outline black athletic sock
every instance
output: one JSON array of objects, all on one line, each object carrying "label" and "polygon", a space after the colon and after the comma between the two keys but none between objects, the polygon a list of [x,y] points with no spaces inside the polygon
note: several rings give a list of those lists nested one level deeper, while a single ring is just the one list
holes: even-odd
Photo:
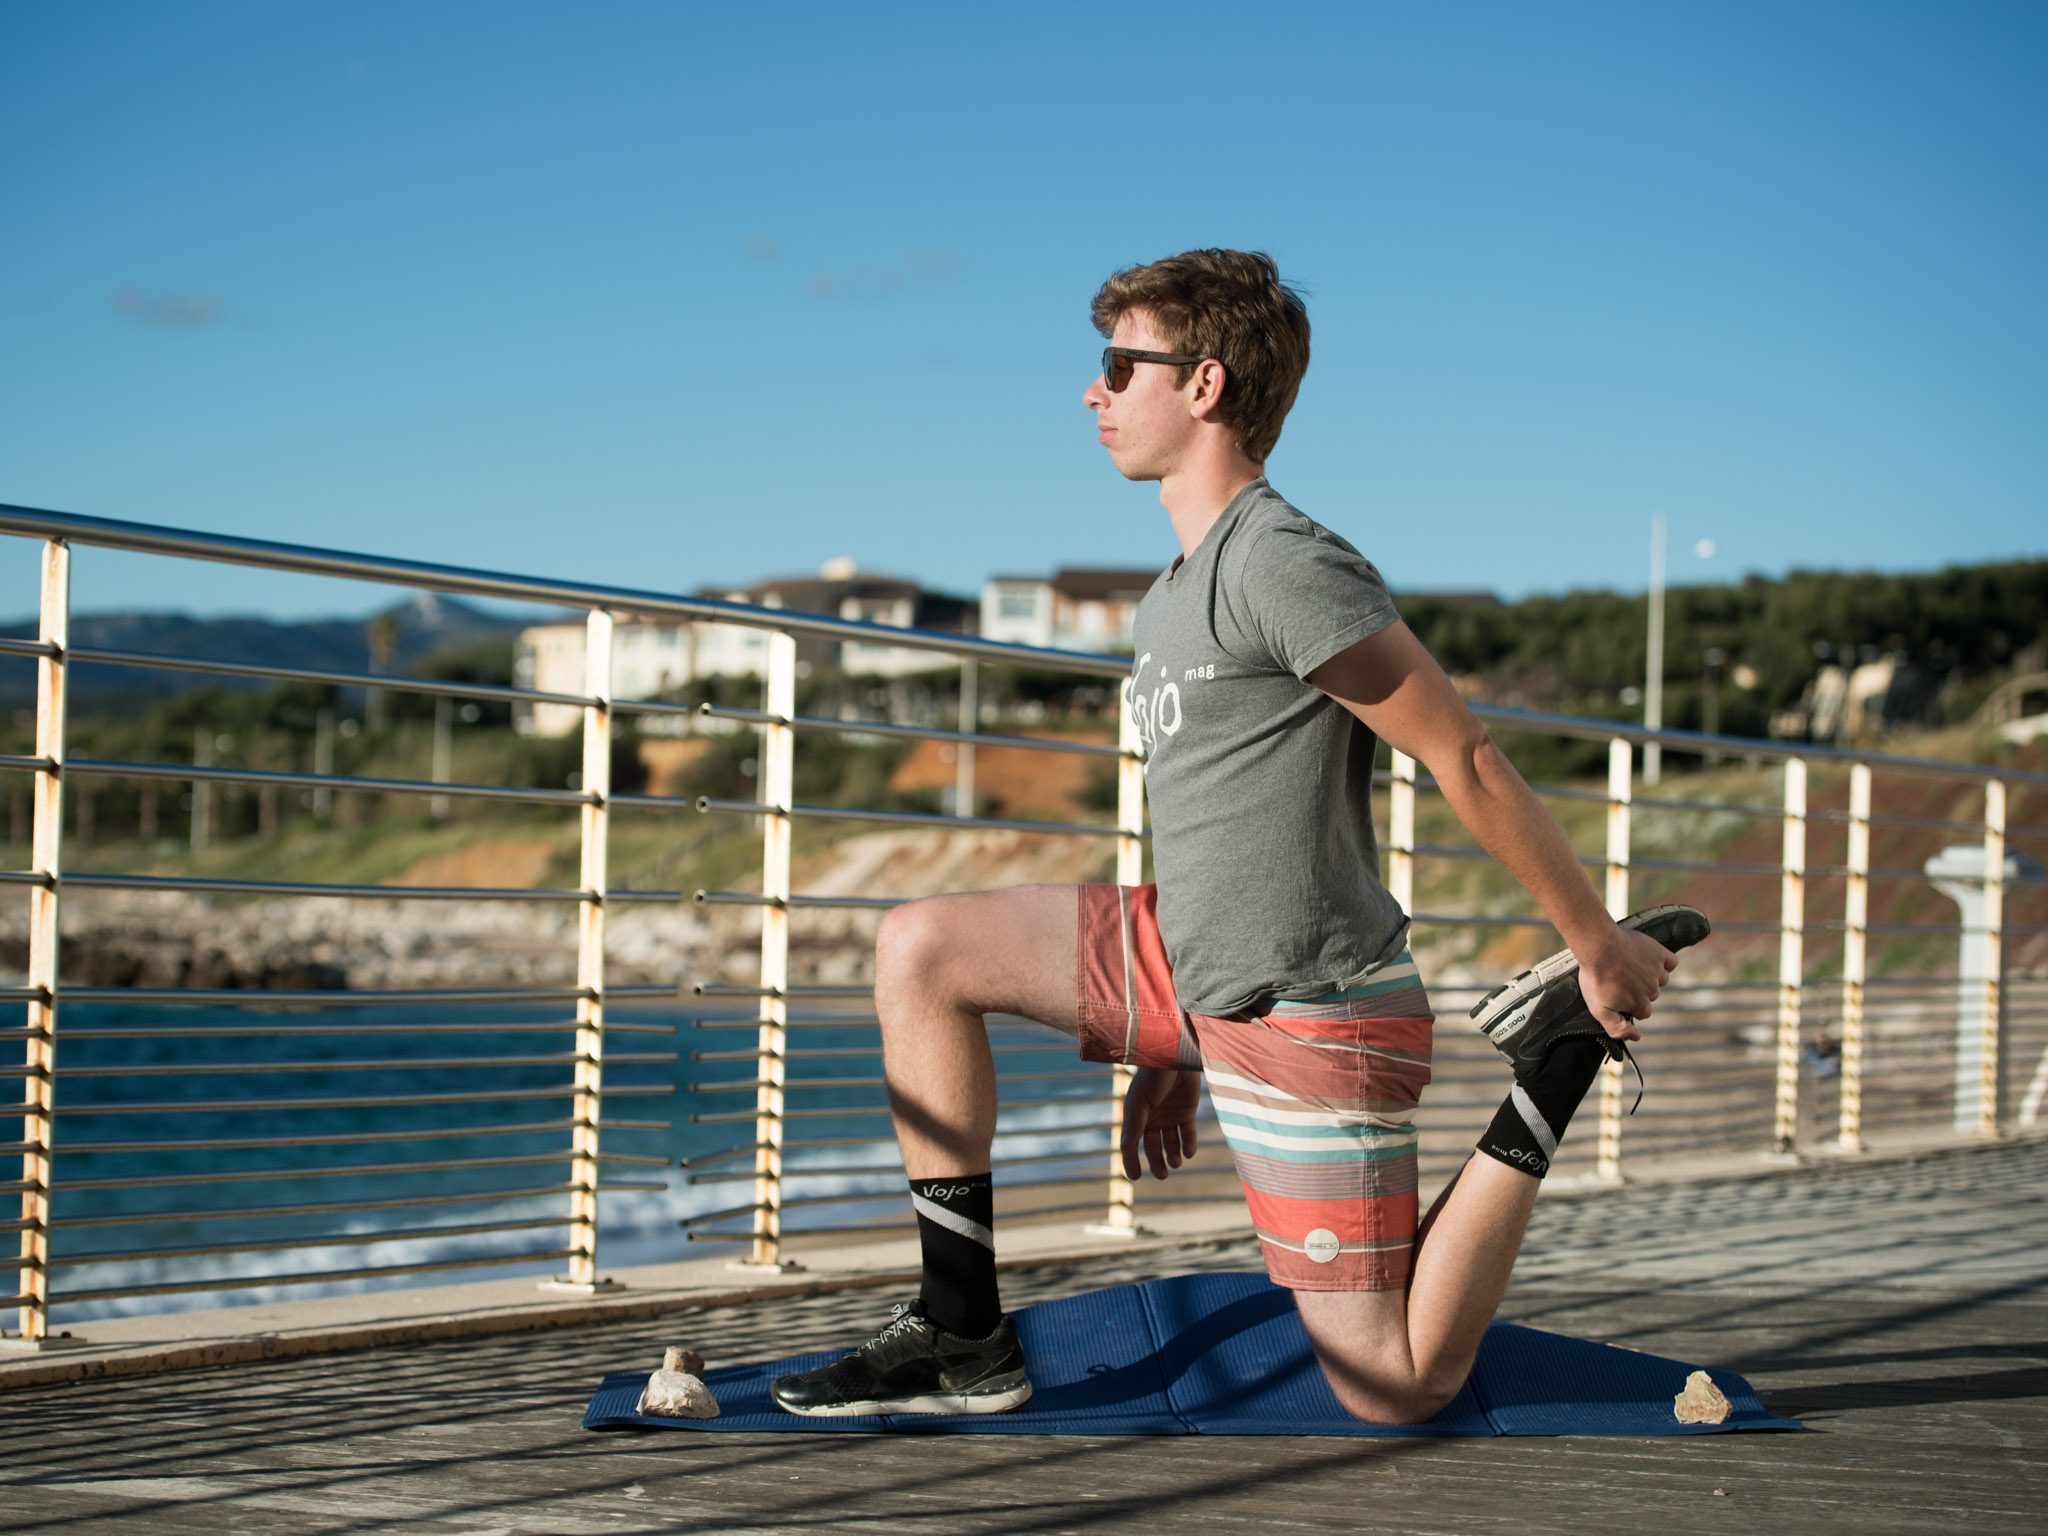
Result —
[{"label": "black athletic sock", "polygon": [[1478,1143],[1477,1150],[1519,1170],[1541,1178],[1546,1175],[1571,1118],[1594,1081],[1607,1054],[1601,1042],[1585,1035],[1562,1039],[1549,1049],[1537,1070],[1524,1080],[1518,1080]]},{"label": "black athletic sock", "polygon": [[916,1210],[922,1250],[922,1298],[927,1316],[945,1331],[971,1339],[986,1338],[1002,1320],[993,1242],[992,1174],[984,1173],[908,1182]]}]

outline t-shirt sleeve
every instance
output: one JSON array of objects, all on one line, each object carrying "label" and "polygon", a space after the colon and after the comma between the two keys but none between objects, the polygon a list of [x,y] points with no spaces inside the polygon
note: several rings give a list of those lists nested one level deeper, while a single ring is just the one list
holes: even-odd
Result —
[{"label": "t-shirt sleeve", "polygon": [[1345,648],[1399,621],[1395,605],[1377,568],[1356,551],[1320,528],[1275,526],[1258,533],[1237,565],[1233,608],[1247,634],[1279,666],[1305,681],[1311,672]]}]

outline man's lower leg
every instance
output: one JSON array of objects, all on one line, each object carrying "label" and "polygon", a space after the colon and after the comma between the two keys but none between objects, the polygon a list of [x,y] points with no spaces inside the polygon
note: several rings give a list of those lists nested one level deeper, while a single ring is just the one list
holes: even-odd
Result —
[{"label": "man's lower leg", "polygon": [[945,1330],[969,1338],[986,1337],[1002,1318],[994,1254],[991,1158],[996,1102],[993,1060],[982,1015],[933,987],[928,976],[897,977],[878,963],[877,1004],[882,1023],[885,1078],[919,1229],[923,1279],[920,1293],[926,1315]]},{"label": "man's lower leg", "polygon": [[986,1338],[1002,1318],[994,1250],[992,1180],[988,1171],[909,1181],[919,1229],[922,1261],[921,1297],[927,1316],[947,1331],[968,1338]]},{"label": "man's lower leg", "polygon": [[1548,1172],[1570,1120],[1593,1083],[1608,1054],[1602,1040],[1579,1036],[1560,1039],[1546,1052],[1537,1068],[1518,1079],[1478,1143],[1477,1151],[1540,1179]]},{"label": "man's lower leg", "polygon": [[1032,1390],[1014,1322],[1002,1316],[994,1265],[990,1161],[996,1114],[993,1062],[981,1014],[934,984],[933,967],[883,964],[878,954],[876,999],[882,1027],[885,1078],[918,1220],[924,1264],[920,1300],[897,1314],[875,1337],[829,1366],[775,1380],[771,1388],[778,1405],[795,1414],[835,1416],[881,1413],[974,1413],[1007,1411],[1030,1399]]},{"label": "man's lower leg", "polygon": [[1409,1295],[1409,1343],[1417,1380],[1443,1380],[1467,1371],[1507,1287],[1531,1212],[1562,1135],[1606,1058],[1605,1048],[1594,1038],[1562,1039],[1546,1053],[1537,1070],[1515,1084],[1477,1145],[1483,1156],[1470,1159],[1426,1216],[1419,1232]]},{"label": "man's lower leg", "polygon": [[1538,1179],[1485,1159],[1469,1160],[1433,1216],[1426,1243],[1416,1253],[1408,1300],[1408,1330],[1411,1359],[1417,1380],[1452,1391],[1468,1372],[1506,1290],[1540,1186]]}]

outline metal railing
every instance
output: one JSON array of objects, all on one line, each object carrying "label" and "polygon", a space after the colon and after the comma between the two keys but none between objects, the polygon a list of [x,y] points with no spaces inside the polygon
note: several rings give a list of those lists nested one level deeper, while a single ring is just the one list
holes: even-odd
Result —
[{"label": "metal railing", "polygon": [[[1105,678],[1122,674],[1119,662],[635,589],[545,580],[2,506],[0,532],[43,541],[37,638],[0,640],[0,654],[34,659],[38,673],[34,753],[0,758],[0,767],[32,777],[30,867],[0,872],[0,882],[27,886],[30,902],[27,977],[0,994],[25,1006],[22,1068],[2,1074],[24,1081],[19,1179],[6,1184],[22,1195],[15,1295],[20,1341],[46,1338],[51,1305],[410,1275],[444,1269],[563,1260],[568,1288],[597,1288],[600,1192],[667,1190],[665,1182],[611,1177],[617,1167],[668,1167],[673,1158],[609,1151],[603,1132],[671,1132],[671,1122],[607,1115],[604,1103],[673,1092],[671,1084],[606,1082],[608,1069],[674,1063],[675,1052],[620,1052],[608,1038],[676,1029],[673,1023],[628,1023],[611,1016],[619,1007],[675,1000],[688,984],[622,986],[606,978],[606,911],[625,904],[684,902],[692,892],[613,888],[607,868],[613,810],[689,814],[722,808],[710,798],[613,793],[609,777],[619,716],[697,716],[695,705],[612,696],[612,624],[621,615],[771,628],[775,655],[764,710],[725,712],[760,726],[765,743],[762,805],[772,869],[794,819],[818,814],[898,825],[988,826],[1115,837],[1135,849],[1134,830],[790,805],[794,729],[849,729],[846,721],[793,721],[796,635],[938,650],[958,659],[994,658]],[[564,604],[587,613],[584,688],[574,692],[71,646],[71,549],[82,545],[504,600]],[[577,913],[574,984],[323,992],[65,984],[59,968],[60,904],[67,889],[366,900],[573,903]],[[65,786],[80,777],[494,802],[575,810],[580,821],[578,886],[490,889],[79,871],[65,868]],[[77,665],[164,668],[210,676],[389,690],[502,704],[565,705],[582,711],[582,773],[573,789],[88,758],[68,751],[66,698]],[[351,1039],[382,1031],[416,1043],[450,1034],[567,1033],[571,1049],[558,1054],[425,1056],[57,1065],[60,1003],[219,1008],[400,1007],[507,1010],[496,1018],[311,1029],[276,1024],[69,1028],[64,1037],[130,1049],[143,1039]],[[566,1101],[566,1116],[289,1135],[121,1137],[66,1142],[67,1161],[116,1156],[164,1160],[196,1151],[249,1153],[260,1161],[242,1170],[104,1178],[56,1176],[57,1121],[189,1116],[497,1110],[544,1100]],[[52,1288],[52,1274],[73,1267],[484,1235],[551,1227],[566,1232],[558,1246],[302,1272],[243,1270],[200,1278]],[[231,1077],[293,1072],[405,1074],[561,1071],[571,1080],[549,1086],[227,1098],[186,1097],[58,1104],[59,1080]],[[362,1179],[430,1175],[447,1187],[380,1198],[175,1209],[147,1206],[59,1217],[52,1204],[67,1192],[191,1189],[250,1182],[300,1183],[343,1174]],[[759,999],[761,1123],[781,1125],[780,1026],[793,995],[771,969],[786,952],[786,910],[762,896],[764,916],[763,985],[743,989]],[[431,1227],[261,1233],[264,1223],[471,1204],[554,1201],[567,1196],[567,1212]],[[522,1146],[567,1133],[558,1151],[292,1167],[259,1160],[297,1150],[512,1138]],[[53,1252],[53,1235],[135,1226],[184,1228],[228,1221],[248,1230],[244,1241]],[[867,721],[862,732],[1088,753],[1120,749],[982,735],[969,717],[957,733]],[[482,1170],[566,1163],[566,1179],[545,1185],[449,1186]],[[779,1131],[760,1134],[759,1174],[779,1176]],[[536,1005],[567,1006],[574,1018],[542,1021],[511,1015]]]},{"label": "metal railing", "polygon": [[[873,1230],[877,1203],[898,1192],[878,1074],[846,1075],[879,1055],[868,984],[799,975],[791,921],[806,913],[881,913],[902,897],[796,890],[792,879],[794,830],[815,821],[1079,840],[1110,859],[1098,876],[1136,884],[1144,872],[1143,767],[1127,710],[1116,743],[983,732],[977,665],[990,660],[1103,680],[1124,678],[1127,661],[618,587],[554,581],[3,507],[0,531],[43,541],[38,638],[0,643],[38,668],[35,751],[0,763],[34,782],[29,868],[0,873],[30,895],[27,977],[0,994],[25,1005],[22,1080],[17,1282],[20,1339],[43,1339],[51,1305],[193,1291],[390,1277],[485,1264],[564,1262],[566,1286],[596,1288],[601,1192],[670,1189],[666,1181],[607,1178],[607,1168],[669,1165],[670,1157],[612,1151],[603,1133],[668,1133],[671,1122],[609,1115],[604,1101],[668,1094],[673,1084],[606,1080],[609,1072],[674,1062],[674,1052],[624,1052],[608,1041],[675,1025],[627,1021],[620,1011],[693,995],[696,1029],[750,1033],[751,1048],[693,1050],[687,1088],[707,1101],[744,1097],[743,1107],[697,1109],[691,1126],[739,1125],[749,1140],[690,1152],[684,1188],[739,1186],[750,1198],[682,1218],[690,1239],[739,1242],[752,1266],[784,1265],[788,1240],[816,1231]],[[1875,1134],[2001,1130],[2004,1061],[2040,1056],[2017,1116],[2031,1124],[2048,1089],[2048,998],[2026,985],[2002,986],[2005,936],[2004,918],[2006,840],[2048,839],[2048,827],[2005,824],[2008,791],[2048,788],[2048,776],[1936,760],[1724,738],[1487,707],[1494,731],[1606,743],[1606,786],[1537,785],[1559,803],[1603,807],[1605,899],[1617,915],[1652,898],[1648,888],[1708,876],[1776,881],[1774,918],[1716,918],[1718,934],[1776,937],[1774,973],[1675,988],[1660,1008],[1701,1027],[1659,1042],[1657,1059],[1693,1087],[1628,1122],[1618,1070],[1602,1077],[1595,1135],[1567,1145],[1584,1177],[1612,1182],[1631,1158],[1866,1147]],[[87,545],[584,610],[586,672],[580,693],[71,647],[71,546]],[[364,900],[553,902],[576,907],[574,984],[324,992],[66,985],[59,974],[59,904],[73,888]],[[488,801],[577,811],[579,884],[495,889],[67,871],[63,832],[66,783],[89,777]],[[582,774],[573,789],[94,759],[67,751],[66,694],[74,665],[131,666],[580,710]],[[431,1022],[67,1027],[81,1050],[201,1038],[401,1040],[398,1055],[321,1059],[322,1072],[569,1072],[567,1084],[308,1096],[57,1102],[59,1081],[131,1083],[228,1072],[211,1060],[58,1065],[59,1003],[437,1009]],[[1028,1070],[1007,1072],[999,1137],[1055,1137],[1059,1148],[997,1153],[1006,1198],[1049,1195],[1015,1214],[1096,1213],[1099,1232],[1136,1232],[1138,1199],[1112,1154],[1128,1071],[1114,1069],[1105,1103],[1100,1074],[1052,1063],[1060,1043],[997,1028],[996,1050]],[[1872,828],[1966,834],[1983,848],[1988,919],[1961,932],[1975,965],[1931,979],[1868,975],[1872,934],[1959,932],[1955,923],[1872,923],[1871,886],[1924,875],[1872,864]],[[761,709],[613,697],[613,624],[623,616],[768,630]],[[800,714],[798,638],[929,651],[961,667],[959,728]],[[613,811],[759,818],[763,845],[759,891],[619,889],[608,878]],[[608,981],[606,913],[623,905],[685,902],[759,911],[759,960],[752,979],[681,975],[669,986]],[[957,755],[953,814],[797,802],[797,742],[807,734],[941,742]],[[756,800],[615,792],[610,776],[619,717],[679,717],[759,734]],[[55,1175],[56,1121],[107,1115],[219,1117],[254,1111],[341,1115],[342,1124],[283,1137],[218,1135],[66,1141],[66,1157],[251,1153],[253,1166],[96,1179]],[[1113,823],[975,815],[977,750],[1073,754],[1117,763]],[[1548,930],[1538,915],[1428,908],[1423,868],[1482,857],[1472,846],[1421,839],[1427,775],[1398,753],[1386,774],[1388,886],[1424,932]],[[98,1210],[70,1220],[53,1215],[53,1197],[72,1189],[104,1194],[330,1176],[432,1177],[433,1188],[368,1200]],[[1669,751],[1781,765],[1783,791],[1766,804],[1637,795],[1635,750],[1654,741]],[[566,1232],[557,1246],[279,1274],[242,1269],[246,1253],[547,1230]],[[1499,1097],[1498,1065],[1476,1035],[1439,1031],[1437,1084],[1425,1102],[1425,1129],[1481,1122]],[[1643,814],[1778,822],[1778,858],[1662,857],[1645,851]],[[1953,1008],[1971,1038],[1945,1059],[1957,1081],[1946,1128],[1930,1105],[1926,1052],[1906,1060],[1877,1045]],[[510,1139],[523,1148],[566,1133],[566,1142],[536,1150],[280,1168],[261,1161],[276,1152]],[[237,1241],[53,1254],[53,1232],[235,1222]],[[1876,774],[1981,787],[1981,818],[1878,813],[1873,784]],[[236,1259],[226,1274],[51,1290],[52,1271],[130,1259]],[[257,1226],[479,1203],[497,1206],[493,1221],[245,1236]],[[567,1052],[535,1055],[417,1055],[444,1037],[552,1032],[569,1035]],[[485,1112],[566,1099],[566,1115],[361,1128],[366,1111]],[[1804,1044],[1824,1024],[1839,1043],[1829,1120],[1822,1126]],[[567,1163],[559,1183],[474,1186],[480,1172]],[[1809,804],[1809,772],[1847,781],[1843,810]],[[1808,862],[1815,826],[1846,834],[1841,863]],[[1815,884],[1843,890],[1841,920],[1809,922]],[[1820,934],[1840,937],[1838,981],[1811,974]],[[312,1064],[276,1058],[231,1064],[240,1073],[313,1071]],[[1433,986],[1443,1016],[1479,987]],[[574,1017],[524,1018],[520,1010],[565,1005]],[[567,1214],[508,1208],[566,1198]]]}]

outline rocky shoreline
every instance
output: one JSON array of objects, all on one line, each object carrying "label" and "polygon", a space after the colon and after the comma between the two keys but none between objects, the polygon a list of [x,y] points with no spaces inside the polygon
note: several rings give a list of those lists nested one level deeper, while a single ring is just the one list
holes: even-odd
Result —
[{"label": "rocky shoreline", "polygon": [[[60,973],[66,985],[243,990],[359,990],[570,985],[575,977],[576,904],[447,899],[217,898],[171,892],[92,889],[67,893],[62,909]],[[797,863],[794,888],[810,894],[914,896],[984,884],[992,870],[1017,883],[1097,878],[1101,847],[995,832],[908,832],[850,838]],[[607,979],[612,985],[682,985],[704,980],[743,982],[758,976],[760,921],[758,908],[674,904],[624,903],[607,912]],[[869,974],[878,911],[807,909],[796,917],[791,966],[798,981],[863,982]],[[27,903],[0,912],[0,955],[16,976],[27,969]]]},{"label": "rocky shoreline", "polygon": [[[574,981],[577,917],[575,903],[446,899],[219,898],[169,892],[78,889],[64,897],[60,973],[68,986],[325,991],[568,985]],[[911,897],[1004,884],[1066,884],[1110,878],[1112,851],[1099,839],[1051,838],[988,830],[916,831],[851,836],[798,859],[792,885],[799,894]],[[624,903],[607,913],[607,980],[613,984],[687,987],[697,981],[748,982],[758,976],[759,909],[682,903]],[[840,984],[867,980],[879,911],[806,908],[792,914],[791,974],[797,982]],[[1440,925],[1416,939],[1417,958],[1434,984],[1451,987],[1499,981],[1555,947],[1555,935],[1533,928],[1506,929],[1475,948],[1470,931]],[[0,952],[17,977],[27,968],[27,903],[0,906]],[[481,885],[499,883],[495,868],[462,871]]]},{"label": "rocky shoreline", "polygon": [[[447,900],[270,900],[230,903],[171,893],[94,893],[90,902],[70,902],[63,915],[59,974],[70,985],[243,990],[358,990],[565,985],[575,979],[576,913],[570,904],[461,903]],[[674,982],[690,978],[709,961],[723,962],[726,949],[754,946],[698,907],[628,908],[612,915],[607,936],[608,979],[620,983]],[[0,930],[0,951],[18,974],[26,966],[26,927],[12,921]]]}]

